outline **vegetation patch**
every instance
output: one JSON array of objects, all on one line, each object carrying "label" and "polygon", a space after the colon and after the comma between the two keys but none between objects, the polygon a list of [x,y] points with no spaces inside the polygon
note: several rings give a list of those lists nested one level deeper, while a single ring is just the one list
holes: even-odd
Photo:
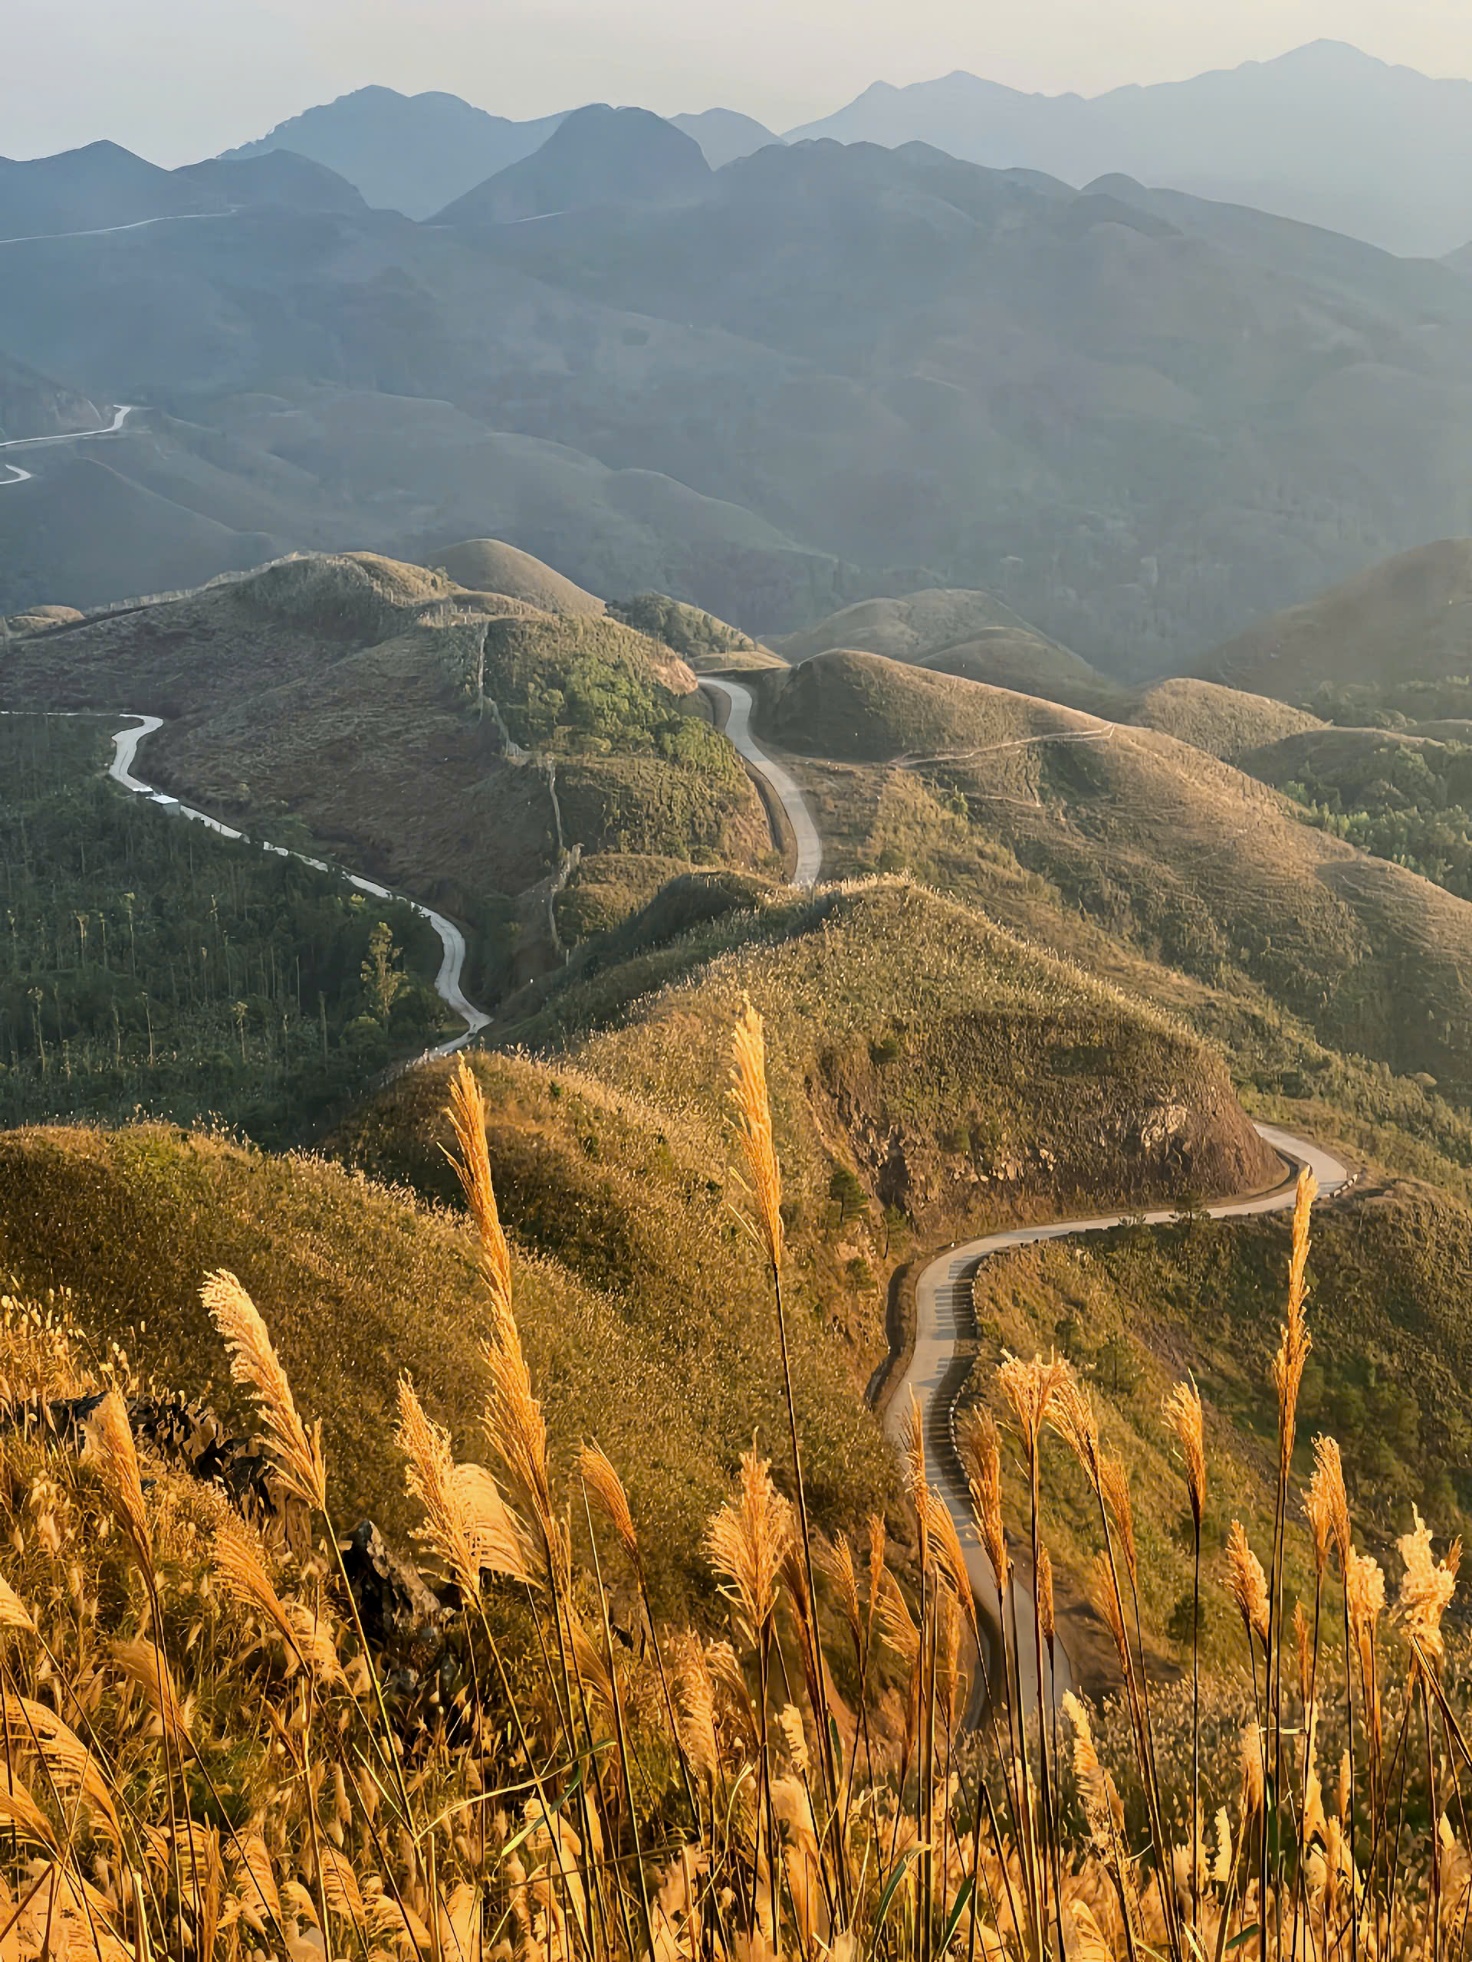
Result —
[{"label": "vegetation patch", "polygon": [[189,1123],[218,1118],[272,1144],[293,1142],[396,1059],[419,1053],[446,1031],[446,1012],[432,986],[442,953],[434,930],[410,906],[367,899],[333,875],[219,836],[115,787],[101,773],[112,748],[103,727],[85,718],[0,717],[0,846],[5,932],[0,948],[0,1125],[75,1115],[114,1121],[143,1114]]}]

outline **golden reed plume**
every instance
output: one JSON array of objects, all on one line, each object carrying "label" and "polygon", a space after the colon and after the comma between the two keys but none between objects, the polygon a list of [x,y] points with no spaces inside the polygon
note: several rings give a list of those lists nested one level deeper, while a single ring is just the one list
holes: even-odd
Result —
[{"label": "golden reed plume", "polygon": [[151,1536],[143,1498],[138,1461],[126,1405],[116,1388],[109,1391],[87,1421],[96,1467],[113,1512],[131,1542],[145,1574],[151,1575],[153,1565]]},{"label": "golden reed plume", "polygon": [[1179,1444],[1184,1462],[1189,1500],[1196,1529],[1200,1530],[1205,1512],[1207,1480],[1202,1402],[1193,1382],[1184,1381],[1176,1384],[1165,1398],[1163,1409],[1166,1422]]},{"label": "golden reed plume", "polygon": [[233,1381],[254,1391],[265,1428],[268,1452],[288,1489],[313,1511],[326,1512],[327,1481],[320,1420],[309,1432],[297,1412],[287,1376],[275,1352],[265,1324],[247,1291],[232,1272],[221,1270],[207,1277],[200,1294],[229,1350]]},{"label": "golden reed plume", "polygon": [[529,1583],[538,1581],[530,1542],[520,1520],[515,1516],[490,1473],[481,1465],[454,1462],[449,1432],[427,1417],[407,1376],[398,1385],[399,1422],[395,1439],[406,1457],[406,1487],[424,1508],[424,1520],[413,1536],[437,1557],[467,1600],[479,1595],[482,1574],[487,1571]]},{"label": "golden reed plume", "polygon": [[1266,1645],[1269,1639],[1270,1617],[1266,1575],[1258,1558],[1251,1548],[1241,1521],[1232,1520],[1227,1547],[1228,1576],[1227,1589],[1238,1608],[1246,1628]]},{"label": "golden reed plume", "polygon": [[1314,1450],[1315,1467],[1305,1507],[1314,1533],[1317,1555],[1321,1533],[1326,1550],[1331,1542],[1338,1554],[1342,1573],[1347,1576],[1351,1553],[1351,1525],[1340,1450],[1337,1439],[1322,1435],[1315,1439]]},{"label": "golden reed plume", "polygon": [[770,1481],[769,1464],[753,1449],[743,1455],[736,1494],[710,1519],[706,1536],[706,1551],[713,1567],[726,1579],[754,1631],[769,1626],[776,1609],[780,1576],[793,1535],[791,1509]]},{"label": "golden reed plume", "polygon": [[991,1414],[971,1409],[961,1413],[957,1426],[957,1446],[967,1478],[974,1514],[1001,1596],[1005,1597],[1011,1574],[1003,1518],[1000,1437]]},{"label": "golden reed plume", "polygon": [[774,1142],[767,1085],[763,1020],[748,1000],[737,1020],[733,1039],[732,1100],[747,1167],[759,1236],[774,1270],[780,1269],[784,1250],[781,1178]]},{"label": "golden reed plume", "polygon": [[640,1552],[633,1516],[623,1484],[613,1464],[596,1445],[585,1445],[580,1454],[579,1469],[590,1499],[604,1515],[632,1561],[639,1566]]},{"label": "golden reed plume", "polygon": [[509,1250],[499,1214],[488,1155],[485,1104],[479,1083],[469,1063],[462,1056],[451,1079],[449,1115],[456,1142],[456,1151],[447,1153],[455,1169],[479,1236],[482,1271],[498,1320],[511,1318],[512,1285]]},{"label": "golden reed plume", "polygon": [[1310,1248],[1312,1207],[1318,1192],[1313,1173],[1305,1166],[1298,1177],[1293,1218],[1286,1320],[1281,1329],[1279,1346],[1273,1362],[1273,1375],[1279,1403],[1280,1475],[1286,1479],[1291,1460],[1295,1419],[1303,1372],[1313,1342],[1304,1316],[1307,1291],[1306,1269]]}]

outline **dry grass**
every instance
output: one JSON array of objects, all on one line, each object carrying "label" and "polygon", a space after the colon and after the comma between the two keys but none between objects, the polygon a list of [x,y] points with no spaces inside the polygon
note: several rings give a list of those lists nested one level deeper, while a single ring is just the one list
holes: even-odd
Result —
[{"label": "dry grass", "polygon": [[903,871],[992,912],[1045,944],[1069,946],[1098,971],[1198,1012],[1202,1025],[1284,1016],[1331,1049],[1383,1063],[1400,1075],[1430,1074],[1454,1102],[1472,1098],[1471,905],[1399,866],[1371,857],[1299,820],[1286,799],[1231,766],[1154,729],[1106,726],[1082,714],[867,656],[830,655],[804,665],[776,703],[773,726],[795,750],[828,760],[799,768],[813,792],[834,875]]},{"label": "dry grass", "polygon": [[[0,1516],[5,1553],[0,1870],[16,1962],[55,1956],[372,1956],[750,1962],[769,1956],[1035,1962],[1054,1952],[1098,1961],[1256,1952],[1280,1961],[1465,1954],[1472,1871],[1461,1818],[1472,1757],[1461,1724],[1460,1666],[1443,1633],[1459,1552],[1438,1555],[1420,1520],[1401,1540],[1399,1599],[1357,1537],[1332,1438],[1319,1438],[1307,1496],[1293,1476],[1295,1408],[1279,1369],[1274,1557],[1264,1565],[1244,1528],[1197,1587],[1225,1586],[1241,1608],[1251,1693],[1215,1684],[1186,1711],[1154,1674],[1140,1631],[1141,1568],[1129,1482],[1087,1389],[1060,1358],[1005,1359],[996,1386],[1022,1466],[1023,1558],[1006,1523],[1016,1481],[985,1424],[967,1433],[977,1531],[1012,1588],[972,1590],[954,1519],[934,1484],[917,1427],[909,1456],[921,1558],[907,1580],[892,1571],[876,1526],[863,1585],[847,1541],[826,1553],[834,1630],[800,1552],[811,1522],[752,1449],[703,1533],[711,1578],[730,1598],[719,1639],[657,1621],[642,1582],[639,1515],[612,1456],[585,1448],[575,1472],[554,1470],[517,1323],[523,1268],[506,1250],[470,1083],[462,1078],[460,1177],[477,1201],[481,1285],[491,1289],[485,1467],[460,1463],[407,1384],[398,1393],[403,1469],[446,1577],[449,1641],[436,1675],[450,1699],[407,1708],[364,1638],[327,1512],[334,1466],[310,1493],[313,1543],[287,1558],[230,1517],[220,1496],[137,1459],[116,1392],[105,1402],[96,1450],[80,1461],[17,1429],[0,1435]],[[1101,1710],[1023,1695],[1024,1662],[1047,1683],[1056,1661],[1046,1440],[1057,1434],[1092,1496],[1100,1608],[1116,1646],[1118,1695]],[[280,1446],[310,1447],[270,1332],[219,1282],[210,1300]],[[62,1331],[12,1309],[0,1336],[9,1375],[59,1389],[82,1368]],[[1285,1357],[1306,1353],[1309,1196],[1305,1189],[1288,1266]],[[1188,1387],[1170,1397],[1168,1428],[1186,1445],[1188,1490],[1206,1486],[1199,1405]],[[1002,1665],[980,1689],[978,1727],[965,1724],[981,1628],[993,1629]],[[1277,1553],[1292,1541],[1312,1612],[1298,1612]],[[581,1504],[589,1538],[575,1567],[563,1523],[568,1500]],[[757,1096],[753,1024],[744,1028],[743,1096]]]}]

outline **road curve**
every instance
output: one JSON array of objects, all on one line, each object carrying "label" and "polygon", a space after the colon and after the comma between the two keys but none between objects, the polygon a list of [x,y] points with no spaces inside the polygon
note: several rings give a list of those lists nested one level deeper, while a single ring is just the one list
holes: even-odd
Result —
[{"label": "road curve", "polygon": [[[451,920],[415,900],[356,874],[344,873],[349,884],[366,895],[407,905],[432,926],[442,945],[442,963],[434,985],[439,996],[466,1025],[464,1032],[426,1052],[423,1062],[455,1054],[489,1024],[490,1016],[470,1001],[462,985],[468,950],[462,930]],[[160,717],[139,715],[113,736],[114,758],[107,774],[120,786],[228,838],[241,841],[245,834],[151,786],[133,774],[140,744],[164,725]],[[293,858],[325,873],[336,869],[323,860],[261,840],[264,850],[278,856]]]},{"label": "road curve", "polygon": [[[0,443],[0,452],[45,447],[66,443],[91,440],[116,434],[123,430],[129,417],[137,412],[134,405],[119,406],[111,423],[92,430],[67,432],[59,435],[7,440]],[[33,474],[16,465],[0,463],[0,469],[8,473],[0,478],[0,489],[34,480]]]},{"label": "road curve", "polygon": [[[1179,1216],[1172,1210],[1158,1210],[1144,1214],[1119,1214],[1019,1227],[953,1246],[922,1269],[916,1284],[915,1338],[910,1362],[888,1405],[885,1430],[901,1449],[913,1398],[921,1409],[929,1474],[958,1528],[976,1600],[990,1637],[989,1679],[997,1680],[997,1590],[991,1564],[979,1540],[955,1441],[956,1404],[971,1366],[959,1346],[975,1335],[971,1282],[981,1262],[992,1255],[1044,1241],[1109,1230],[1131,1220],[1150,1225],[1167,1225]],[[1298,1167],[1308,1165],[1325,1197],[1343,1190],[1353,1179],[1347,1167],[1324,1150],[1277,1127],[1259,1123],[1258,1134],[1294,1169],[1286,1182],[1268,1194],[1204,1208],[1212,1219],[1238,1219],[1289,1210],[1293,1207]],[[1030,1580],[1025,1587],[1013,1582],[1011,1605],[1019,1627],[1024,1701],[1031,1705],[1037,1694],[1036,1656],[1031,1638],[1032,1612]],[[1060,1642],[1057,1678],[1049,1687],[1054,1701],[1072,1684],[1072,1671]]]},{"label": "road curve", "polygon": [[742,684],[728,679],[703,678],[699,685],[707,694],[718,695],[729,707],[724,733],[754,772],[762,778],[782,806],[793,832],[798,851],[791,883],[797,888],[813,888],[822,868],[822,842],[804,794],[790,774],[757,745],[751,734],[751,718],[754,704],[750,690]]}]

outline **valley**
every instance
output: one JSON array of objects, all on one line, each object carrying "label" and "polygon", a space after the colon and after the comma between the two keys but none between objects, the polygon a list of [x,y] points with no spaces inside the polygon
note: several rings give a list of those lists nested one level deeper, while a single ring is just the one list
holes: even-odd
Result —
[{"label": "valley", "polygon": [[1465,1696],[1472,1627],[1456,1581],[1472,1514],[1472,216],[1461,181],[1468,87],[1324,42],[1233,70],[1085,95],[1029,94],[969,75],[872,89],[819,121],[533,96],[504,116],[442,91],[360,87],[169,169],[108,140],[0,165],[0,1962],[1227,1962],[1467,1962],[1472,1918]]}]

